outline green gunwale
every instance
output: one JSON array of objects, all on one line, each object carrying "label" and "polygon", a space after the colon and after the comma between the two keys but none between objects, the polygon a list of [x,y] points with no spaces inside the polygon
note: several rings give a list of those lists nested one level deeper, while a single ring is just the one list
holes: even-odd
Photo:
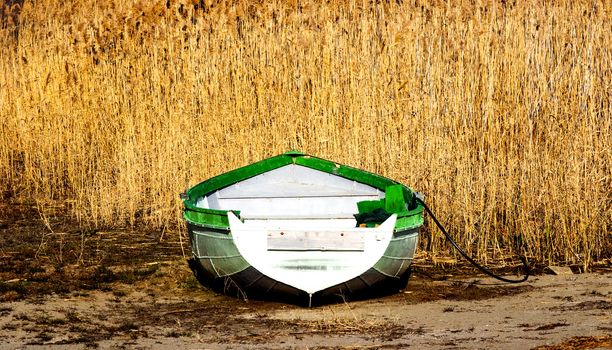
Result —
[{"label": "green gunwale", "polygon": [[[184,207],[183,217],[189,223],[200,226],[228,230],[229,226],[227,215],[228,211],[202,208],[196,206],[197,199],[233,184],[292,163],[339,176],[377,188],[384,191],[387,186],[401,184],[409,194],[413,191],[410,188],[395,181],[367,171],[340,164],[323,159],[307,155],[297,151],[291,151],[286,153],[273,157],[236,169],[201,182],[186,191],[186,198],[183,199]],[[417,203],[416,208],[397,213],[398,217],[395,227],[396,231],[420,227],[423,223],[423,206]]]}]

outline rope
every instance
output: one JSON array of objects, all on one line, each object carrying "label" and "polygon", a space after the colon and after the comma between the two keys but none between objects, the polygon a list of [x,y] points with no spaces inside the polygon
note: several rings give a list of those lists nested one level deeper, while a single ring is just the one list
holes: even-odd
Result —
[{"label": "rope", "polygon": [[422,199],[417,196],[413,197],[420,203],[422,204],[424,208],[427,212],[432,218],[435,223],[445,236],[459,253],[473,265],[477,268],[482,272],[498,280],[508,283],[520,283],[525,281],[528,279],[530,272],[527,262],[526,258],[523,256],[519,256],[520,259],[524,267],[524,276],[520,279],[516,280],[510,279],[505,278],[495,274],[478,263],[464,252],[451,237],[444,227],[440,223],[436,217]]}]

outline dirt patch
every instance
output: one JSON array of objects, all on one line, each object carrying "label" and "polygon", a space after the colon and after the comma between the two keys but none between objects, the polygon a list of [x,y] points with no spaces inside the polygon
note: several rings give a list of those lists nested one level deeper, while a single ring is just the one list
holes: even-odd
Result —
[{"label": "dirt patch", "polygon": [[40,213],[34,205],[23,205],[9,206],[0,204],[0,256],[3,262],[0,266],[0,301],[20,300],[25,298],[53,294],[64,294],[79,290],[109,290],[109,285],[115,282],[130,284],[146,279],[157,271],[160,263],[177,260],[182,257],[183,250],[179,237],[152,230],[109,229],[83,229],[67,218],[62,207],[44,214]]},{"label": "dirt patch", "polygon": [[602,349],[607,348],[612,348],[612,336],[606,335],[607,336],[588,337],[582,336],[574,337],[570,339],[559,344],[546,346],[540,346],[533,349],[534,350],[567,350],[571,349],[575,350],[582,349],[594,349],[598,348]]},{"label": "dirt patch", "polygon": [[424,276],[420,273],[420,269],[417,267],[404,291],[387,299],[391,300],[395,300],[410,304],[436,301],[441,299],[448,300],[464,301],[475,300],[482,300],[514,295],[533,290],[534,286],[528,285],[482,285],[483,279],[477,278],[469,280],[431,280],[429,276]]},{"label": "dirt patch", "polygon": [[612,309],[612,302],[605,300],[588,300],[590,301],[581,302],[568,305],[564,305],[552,308],[551,309],[555,311],[565,311],[588,310],[608,310]]}]

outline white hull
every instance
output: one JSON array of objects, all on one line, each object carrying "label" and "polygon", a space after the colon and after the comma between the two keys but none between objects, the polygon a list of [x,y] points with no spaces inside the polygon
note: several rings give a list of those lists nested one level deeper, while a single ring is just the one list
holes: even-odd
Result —
[{"label": "white hull", "polygon": [[263,274],[275,280],[304,291],[310,295],[360,276],[373,266],[383,255],[391,240],[396,220],[395,214],[390,217],[381,225],[375,228],[309,228],[301,230],[293,228],[244,224],[233,213],[229,213],[230,231],[237,248],[246,261]]}]

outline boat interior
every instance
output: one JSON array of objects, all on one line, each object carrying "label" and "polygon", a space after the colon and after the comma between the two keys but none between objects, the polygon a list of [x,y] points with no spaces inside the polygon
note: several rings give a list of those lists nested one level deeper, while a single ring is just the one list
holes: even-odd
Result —
[{"label": "boat interior", "polygon": [[196,205],[203,208],[238,211],[240,219],[246,224],[257,227],[312,228],[320,227],[333,228],[348,228],[356,226],[355,214],[360,212],[359,203],[376,202],[385,198],[385,192],[365,184],[321,171],[298,165],[290,164],[236,183],[199,199]]}]

